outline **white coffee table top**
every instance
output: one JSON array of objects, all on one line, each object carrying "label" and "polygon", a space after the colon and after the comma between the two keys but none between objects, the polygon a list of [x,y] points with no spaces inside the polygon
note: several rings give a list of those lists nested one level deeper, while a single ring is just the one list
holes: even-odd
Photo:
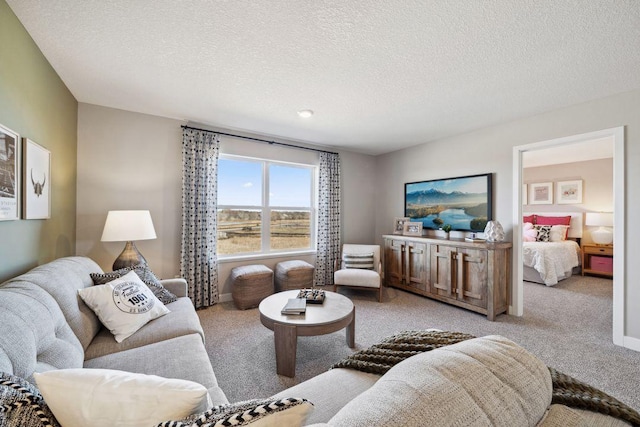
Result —
[{"label": "white coffee table top", "polygon": [[291,325],[302,326],[315,326],[335,323],[352,315],[354,308],[352,301],[346,297],[337,293],[329,291],[325,291],[325,299],[323,304],[306,304],[306,313],[298,315],[282,315],[280,312],[290,298],[295,298],[298,294],[299,290],[292,290],[276,293],[266,298],[259,304],[259,311],[261,315],[274,322]]}]

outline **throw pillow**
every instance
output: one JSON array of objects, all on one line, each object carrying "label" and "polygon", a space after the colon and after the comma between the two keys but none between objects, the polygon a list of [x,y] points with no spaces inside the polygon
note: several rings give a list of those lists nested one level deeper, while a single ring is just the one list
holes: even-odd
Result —
[{"label": "throw pillow", "polygon": [[118,343],[132,335],[148,322],[170,312],[164,305],[141,280],[135,272],[131,271],[125,275],[106,284],[89,287],[78,290],[79,295],[84,301],[96,314],[104,326],[110,330]]},{"label": "throw pillow", "polygon": [[351,269],[365,269],[374,270],[374,253],[362,253],[360,254],[343,254],[344,268]]},{"label": "throw pillow", "polygon": [[549,225],[535,225],[534,228],[537,232],[536,241],[541,242],[549,242],[550,240],[550,236],[551,226]]},{"label": "throw pillow", "polygon": [[527,215],[523,216],[523,223],[530,223],[535,224],[535,214],[530,214],[532,215]]},{"label": "throw pillow", "polygon": [[160,423],[155,427],[169,427],[216,426],[244,426],[251,425],[251,427],[276,427],[285,426],[289,427],[302,426],[313,408],[313,404],[306,399],[296,398],[285,398],[279,399],[271,398],[261,400],[255,399],[226,405],[216,406],[201,414],[194,415],[179,421],[167,421]]},{"label": "throw pillow", "polygon": [[523,223],[523,241],[527,242],[531,242],[536,241],[537,233],[537,232],[534,228],[533,224],[529,223],[525,223],[524,225]]},{"label": "throw pillow", "polygon": [[0,372],[0,426],[5,427],[60,427],[60,425],[47,405],[39,391],[34,385],[21,378],[5,372]]},{"label": "throw pillow", "polygon": [[536,215],[536,220],[535,225],[565,225],[570,226],[571,216],[546,216]]},{"label": "throw pillow", "polygon": [[177,300],[176,296],[165,288],[148,266],[145,264],[139,264],[134,266],[121,269],[106,273],[91,273],[90,275],[95,285],[102,285],[112,281],[123,276],[133,270],[140,278],[152,291],[157,298],[164,304],[168,304]]},{"label": "throw pillow", "polygon": [[558,242],[566,240],[567,235],[569,227],[570,226],[562,225],[552,225],[550,231],[550,239],[548,239],[552,242]]},{"label": "throw pillow", "polygon": [[203,385],[190,381],[114,370],[82,368],[78,369],[60,369],[34,375],[37,384],[55,416],[64,427],[111,427],[115,426],[126,427],[151,426],[169,418],[182,418],[205,410],[210,404],[207,390]]}]

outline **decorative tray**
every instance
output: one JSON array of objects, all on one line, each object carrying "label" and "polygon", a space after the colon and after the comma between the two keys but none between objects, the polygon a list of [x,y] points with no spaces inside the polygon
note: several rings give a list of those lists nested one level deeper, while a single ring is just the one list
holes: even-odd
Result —
[{"label": "decorative tray", "polygon": [[323,304],[325,297],[325,292],[321,290],[313,289],[301,289],[298,294],[297,298],[304,298],[308,304]]}]

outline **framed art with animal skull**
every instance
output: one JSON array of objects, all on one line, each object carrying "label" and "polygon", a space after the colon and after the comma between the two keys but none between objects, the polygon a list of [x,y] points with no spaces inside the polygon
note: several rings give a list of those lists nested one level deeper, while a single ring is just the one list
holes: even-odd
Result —
[{"label": "framed art with animal skull", "polygon": [[24,202],[23,211],[23,219],[46,219],[50,218],[51,212],[51,153],[43,147],[27,138],[24,138],[24,171],[23,184],[24,191],[23,198]]}]

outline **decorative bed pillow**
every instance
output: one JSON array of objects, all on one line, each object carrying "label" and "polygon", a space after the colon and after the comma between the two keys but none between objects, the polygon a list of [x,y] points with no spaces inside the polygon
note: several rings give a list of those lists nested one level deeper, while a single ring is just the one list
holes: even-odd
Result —
[{"label": "decorative bed pillow", "polygon": [[536,215],[534,214],[529,215],[523,216],[523,223],[530,223],[535,224],[535,219]]},{"label": "decorative bed pillow", "polygon": [[148,266],[145,264],[139,264],[134,266],[121,269],[106,273],[91,273],[90,275],[95,285],[102,285],[112,281],[125,275],[132,271],[134,271],[140,278],[152,291],[157,298],[164,304],[168,304],[177,300],[176,296],[165,288]]},{"label": "decorative bed pillow", "polygon": [[536,219],[535,224],[538,225],[565,225],[570,226],[571,216],[546,216],[536,215]]},{"label": "decorative bed pillow", "polygon": [[374,270],[374,253],[360,253],[358,254],[343,254],[344,268],[351,269],[365,269]]},{"label": "decorative bed pillow", "polygon": [[34,374],[37,384],[56,417],[64,427],[111,427],[115,426],[124,427],[150,426],[169,418],[181,418],[203,411],[210,406],[207,389],[198,383],[186,380],[165,378],[153,375],[140,374],[115,370],[79,368],[81,369],[63,369]]},{"label": "decorative bed pillow", "polygon": [[302,426],[313,408],[313,404],[306,399],[296,398],[284,398],[278,399],[270,398],[260,400],[256,399],[214,407],[204,413],[191,416],[179,421],[167,421],[160,423],[155,427],[188,427],[205,425],[213,427],[226,426],[277,427],[285,426],[290,427]]},{"label": "decorative bed pillow", "polygon": [[550,236],[549,241],[554,242],[558,242],[566,240],[569,227],[570,226],[564,225],[552,225],[550,231]]},{"label": "decorative bed pillow", "polygon": [[0,426],[7,427],[60,427],[60,425],[47,405],[38,389],[32,384],[21,378],[4,372],[0,372]]},{"label": "decorative bed pillow", "polygon": [[537,232],[537,234],[536,241],[541,242],[549,242],[550,238],[551,226],[547,225],[535,225],[534,228]]},{"label": "decorative bed pillow", "polygon": [[537,233],[532,223],[527,223],[523,224],[523,241],[528,242],[532,242],[536,241]]},{"label": "decorative bed pillow", "polygon": [[110,330],[118,343],[132,335],[148,322],[170,312],[139,277],[135,272],[131,271],[125,275],[104,285],[96,285],[78,290],[79,295],[84,301],[96,314],[104,326]]}]

